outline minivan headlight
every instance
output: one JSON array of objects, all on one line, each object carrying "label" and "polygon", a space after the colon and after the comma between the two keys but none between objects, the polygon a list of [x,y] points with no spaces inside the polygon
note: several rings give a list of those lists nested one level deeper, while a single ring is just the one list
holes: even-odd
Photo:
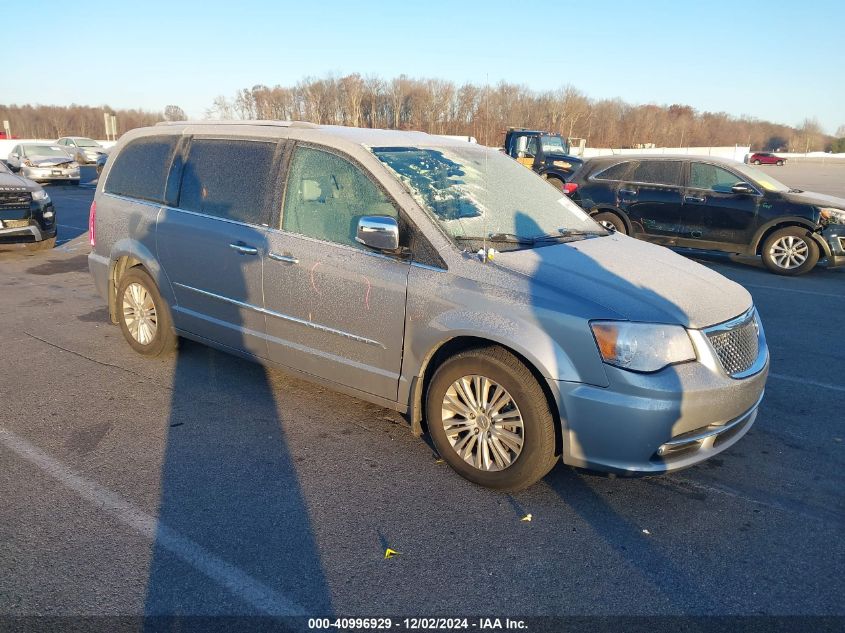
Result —
[{"label": "minivan headlight", "polygon": [[627,370],[646,372],[654,372],[672,364],[695,360],[696,356],[694,348],[685,328],[673,325],[611,321],[597,321],[590,324],[601,356],[604,362]]},{"label": "minivan headlight", "polygon": [[49,196],[45,190],[41,189],[42,190],[37,190],[32,192],[32,201],[49,201]]},{"label": "minivan headlight", "polygon": [[834,224],[841,224],[845,225],[845,210],[842,210],[834,208],[820,208],[820,215],[826,222]]}]

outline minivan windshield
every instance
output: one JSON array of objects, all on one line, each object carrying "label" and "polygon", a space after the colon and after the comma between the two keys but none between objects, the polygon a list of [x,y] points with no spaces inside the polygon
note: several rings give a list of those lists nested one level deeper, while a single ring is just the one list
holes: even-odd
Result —
[{"label": "minivan windshield", "polygon": [[740,173],[748,177],[752,182],[757,184],[768,191],[781,192],[788,192],[792,190],[791,188],[772,177],[763,171],[744,164],[740,164],[734,166]]},{"label": "minivan windshield", "polygon": [[606,231],[559,191],[533,172],[504,154],[491,148],[468,144],[464,146],[412,147],[375,147],[369,148],[409,190],[420,205],[456,240],[489,239],[504,242],[513,242],[525,246],[544,244],[559,238],[607,235]]}]

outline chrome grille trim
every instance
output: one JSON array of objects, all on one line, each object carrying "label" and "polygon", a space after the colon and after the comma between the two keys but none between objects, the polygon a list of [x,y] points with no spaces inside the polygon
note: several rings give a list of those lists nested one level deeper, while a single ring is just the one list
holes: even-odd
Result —
[{"label": "chrome grille trim", "polygon": [[757,372],[758,359],[761,355],[761,330],[755,309],[753,308],[736,318],[721,324],[705,329],[704,332],[724,371],[733,378],[742,378]]}]

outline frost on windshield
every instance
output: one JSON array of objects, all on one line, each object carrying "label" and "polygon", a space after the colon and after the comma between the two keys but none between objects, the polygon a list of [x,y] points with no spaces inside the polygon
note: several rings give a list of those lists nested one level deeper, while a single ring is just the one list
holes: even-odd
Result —
[{"label": "frost on windshield", "polygon": [[482,216],[484,212],[484,207],[473,193],[473,186],[466,181],[477,180],[478,174],[468,173],[475,171],[470,167],[458,163],[448,158],[441,150],[412,147],[396,147],[384,148],[374,147],[372,152],[392,170],[407,187],[422,206],[429,209],[442,221],[469,219]]}]

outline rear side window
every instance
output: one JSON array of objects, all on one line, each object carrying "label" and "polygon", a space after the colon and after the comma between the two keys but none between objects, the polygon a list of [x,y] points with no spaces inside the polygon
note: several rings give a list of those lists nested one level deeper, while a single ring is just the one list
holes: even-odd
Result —
[{"label": "rear side window", "polygon": [[276,142],[227,139],[194,139],[191,144],[190,152],[183,169],[179,203],[179,208],[230,220],[257,225],[269,223],[271,207],[278,180],[275,165]]},{"label": "rear side window", "polygon": [[593,179],[597,180],[618,181],[629,180],[636,163],[626,161],[612,166],[600,171],[595,176],[594,174]]},{"label": "rear side window", "polygon": [[681,161],[647,160],[639,161],[639,163],[628,180],[639,183],[658,184],[672,186],[678,186],[680,183],[681,169],[682,164]]},{"label": "rear side window", "polygon": [[161,203],[165,202],[165,194],[168,175],[180,136],[162,136],[160,137],[144,137],[131,142],[122,149],[115,158],[104,189],[106,192]]}]

